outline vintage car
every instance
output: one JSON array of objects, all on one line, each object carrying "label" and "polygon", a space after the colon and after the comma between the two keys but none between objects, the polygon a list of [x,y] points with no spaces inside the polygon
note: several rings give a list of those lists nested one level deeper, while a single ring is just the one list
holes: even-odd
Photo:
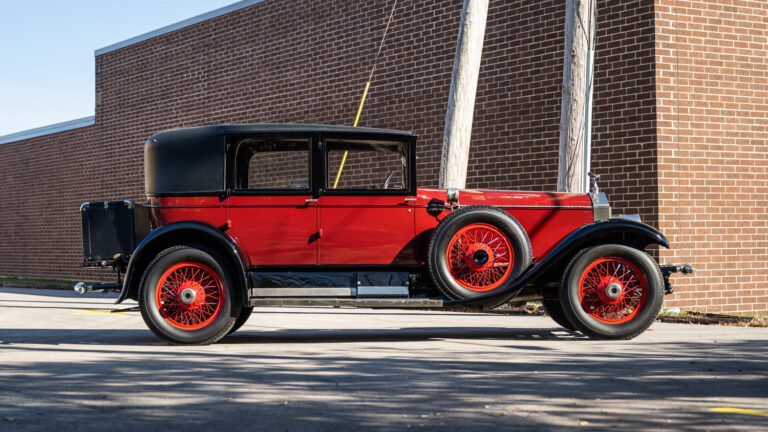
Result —
[{"label": "vintage car", "polygon": [[319,125],[250,124],[196,127],[159,132],[148,139],[145,146],[146,203],[136,204],[129,201],[88,202],[81,205],[85,266],[110,266],[118,271],[118,283],[89,286],[79,282],[76,291],[119,289],[118,304],[126,299],[137,299],[143,319],[155,335],[177,344],[211,344],[242,326],[256,306],[342,306],[376,308],[492,308],[510,302],[540,299],[551,317],[560,325],[593,338],[630,339],[644,331],[658,315],[665,292],[671,292],[670,273],[693,271],[690,266],[659,265],[644,249],[651,245],[669,246],[664,235],[632,218],[613,217],[604,193],[581,194],[418,188],[415,149],[417,133],[392,130]]}]

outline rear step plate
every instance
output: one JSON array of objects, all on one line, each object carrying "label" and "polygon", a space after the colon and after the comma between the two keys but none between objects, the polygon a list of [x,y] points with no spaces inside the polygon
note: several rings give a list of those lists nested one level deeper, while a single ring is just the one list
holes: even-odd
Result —
[{"label": "rear step plate", "polygon": [[443,300],[439,299],[426,299],[422,298],[402,299],[374,299],[370,298],[362,299],[334,298],[250,298],[250,306],[339,306],[365,308],[439,308],[443,307]]}]

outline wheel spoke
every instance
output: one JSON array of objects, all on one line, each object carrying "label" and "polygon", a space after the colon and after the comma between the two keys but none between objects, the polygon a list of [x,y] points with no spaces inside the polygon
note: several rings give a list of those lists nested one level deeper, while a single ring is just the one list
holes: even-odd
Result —
[{"label": "wheel spoke", "polygon": [[[173,326],[187,330],[193,330],[203,328],[212,322],[221,310],[224,287],[217,273],[209,267],[203,264],[195,262],[183,262],[173,266],[162,275],[158,283],[156,292],[157,304],[161,316]],[[188,290],[193,294],[191,302],[187,297],[188,303],[182,300],[181,292]]]},{"label": "wheel spoke", "polygon": [[[634,318],[641,309],[647,292],[645,278],[638,268],[631,262],[623,258],[612,257],[598,259],[589,264],[582,273],[579,285],[579,292],[582,308],[590,315],[599,321],[610,324],[619,324],[629,321]],[[620,293],[616,297],[615,292],[609,295],[607,290],[611,285],[620,287]]]},{"label": "wheel spoke", "polygon": [[[448,245],[446,259],[451,274],[458,283],[471,290],[478,291],[488,291],[501,285],[508,277],[512,270],[511,243],[508,237],[496,227],[480,223],[467,226],[454,235]],[[473,261],[474,254],[481,250],[487,257],[486,261]]]}]

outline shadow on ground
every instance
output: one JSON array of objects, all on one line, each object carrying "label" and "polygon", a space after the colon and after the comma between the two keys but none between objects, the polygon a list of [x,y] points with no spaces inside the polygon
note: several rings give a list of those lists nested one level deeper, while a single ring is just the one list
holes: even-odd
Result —
[{"label": "shadow on ground", "polygon": [[[363,428],[375,430],[483,430],[567,429],[584,421],[594,429],[616,430],[630,425],[632,430],[672,427],[678,430],[704,430],[713,426],[767,428],[766,418],[725,415],[707,412],[716,399],[742,400],[768,397],[766,384],[768,340],[711,343],[681,342],[658,343],[637,341],[616,343],[617,349],[605,350],[606,342],[593,342],[572,333],[547,329],[470,328],[432,327],[394,330],[287,330],[236,334],[211,347],[173,347],[161,343],[147,331],[131,330],[1,330],[0,359],[19,354],[30,361],[0,363],[0,415],[13,419],[13,430],[49,423],[59,428],[100,429],[113,426],[117,417],[121,428],[183,429],[242,428],[261,430],[333,431]],[[38,361],[38,355],[53,351],[60,353],[60,361]],[[12,424],[0,421],[0,430]]]},{"label": "shadow on ground", "polygon": [[[324,343],[422,341],[447,339],[534,340],[589,340],[580,334],[563,330],[527,328],[521,329],[494,327],[413,327],[394,329],[374,329],[310,330],[298,329],[275,331],[240,331],[221,340],[214,346],[231,345],[285,344],[305,343],[309,344]],[[145,345],[167,346],[148,330],[102,329],[3,329],[0,334],[0,346],[11,344],[57,345],[66,344],[120,346]]]}]

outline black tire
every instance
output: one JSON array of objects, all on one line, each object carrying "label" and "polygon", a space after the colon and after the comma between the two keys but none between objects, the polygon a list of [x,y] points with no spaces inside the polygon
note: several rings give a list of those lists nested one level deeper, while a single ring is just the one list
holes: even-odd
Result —
[{"label": "black tire", "polygon": [[241,328],[247,321],[251,315],[253,311],[254,307],[242,307],[240,314],[236,320],[234,325],[228,334],[232,334]]},{"label": "black tire", "polygon": [[[430,241],[428,252],[428,268],[433,281],[445,296],[452,299],[467,299],[503,291],[507,289],[529,266],[532,259],[530,241],[525,231],[516,219],[503,210],[495,207],[482,205],[464,206],[453,211],[440,222]],[[514,257],[511,270],[503,275],[499,279],[488,285],[489,289],[482,287],[469,288],[456,279],[451,272],[446,258],[449,246],[454,236],[462,230],[476,224],[488,225],[504,234],[507,238]],[[485,261],[499,259],[492,254],[485,253]]]},{"label": "black tire", "polygon": [[570,331],[576,331],[576,327],[569,321],[565,313],[559,300],[557,299],[546,299],[542,301],[545,312],[553,321],[562,327]]},{"label": "black tire", "polygon": [[[231,268],[227,261],[216,252],[199,246],[174,246],[159,253],[146,269],[141,281],[139,295],[139,305],[143,319],[152,332],[171,343],[204,345],[214,343],[229,333],[240,315],[242,305],[236,299],[236,285]],[[179,291],[166,291],[175,304],[175,308],[164,302],[158,302],[158,296],[164,293],[158,293],[162,276],[165,281],[164,286],[169,287],[172,283],[167,272],[174,272],[173,268],[200,270],[200,273],[190,277],[191,282],[186,282],[195,296],[191,301],[199,303],[197,307],[214,307],[208,305],[215,304],[215,312],[200,315],[208,317],[202,322],[195,322],[200,319],[182,304],[181,285],[178,285]],[[188,326],[184,327],[185,318],[192,320]],[[215,299],[215,303],[207,300],[206,296]]]},{"label": "black tire", "polygon": [[[661,308],[663,300],[664,284],[662,275],[658,265],[652,257],[645,252],[626,245],[608,244],[593,247],[583,250],[575,256],[569,264],[563,276],[560,289],[560,301],[566,317],[580,332],[594,339],[631,339],[642,333],[654,322]],[[583,291],[585,300],[580,299]]]}]

